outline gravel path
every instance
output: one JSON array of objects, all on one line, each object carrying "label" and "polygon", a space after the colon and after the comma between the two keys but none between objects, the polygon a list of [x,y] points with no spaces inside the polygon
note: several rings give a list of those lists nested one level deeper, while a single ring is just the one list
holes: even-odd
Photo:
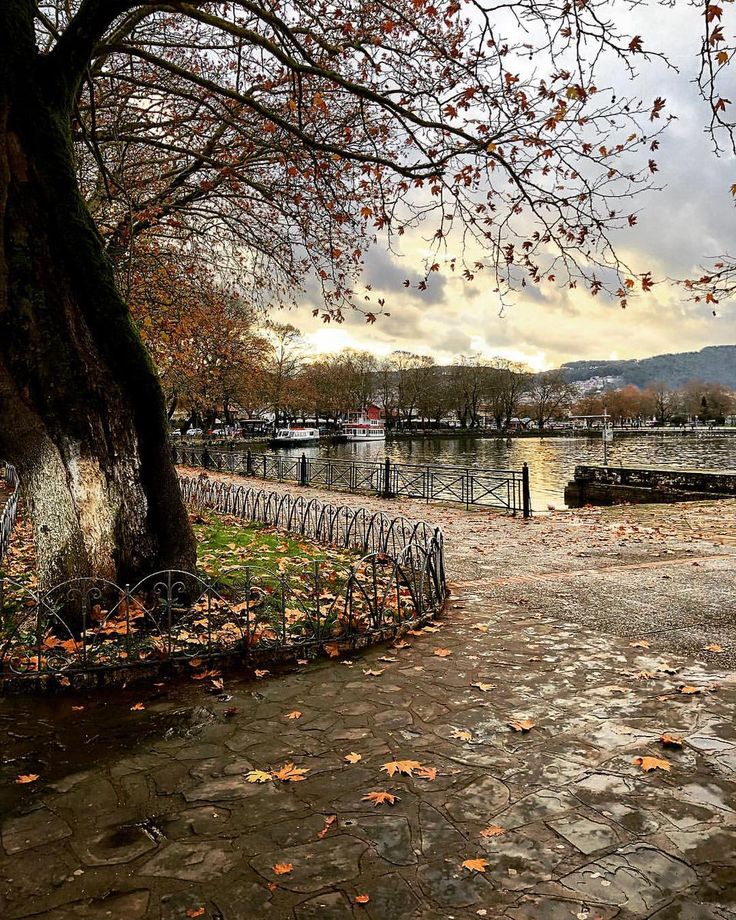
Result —
[{"label": "gravel path", "polygon": [[[299,491],[328,502],[391,512],[440,524],[445,534],[448,576],[455,590],[468,589],[492,603],[519,605],[531,611],[630,638],[655,636],[670,647],[712,658],[717,654],[704,651],[707,645],[720,644],[725,650],[717,655],[721,663],[736,667],[736,500],[587,509],[540,514],[527,521],[493,511],[427,503],[405,499],[395,500],[309,488]],[[215,473],[210,477],[280,492],[298,490],[293,485]]]}]

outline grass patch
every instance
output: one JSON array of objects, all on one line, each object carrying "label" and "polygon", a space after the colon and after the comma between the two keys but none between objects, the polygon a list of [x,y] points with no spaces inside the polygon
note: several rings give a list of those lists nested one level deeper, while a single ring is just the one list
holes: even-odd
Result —
[{"label": "grass patch", "polygon": [[353,565],[361,556],[356,552],[345,551],[319,545],[311,541],[267,525],[209,511],[193,514],[193,526],[197,540],[199,570],[223,586],[234,587],[242,583],[245,568],[267,570],[277,576],[302,576],[314,570],[315,563],[344,567]]}]

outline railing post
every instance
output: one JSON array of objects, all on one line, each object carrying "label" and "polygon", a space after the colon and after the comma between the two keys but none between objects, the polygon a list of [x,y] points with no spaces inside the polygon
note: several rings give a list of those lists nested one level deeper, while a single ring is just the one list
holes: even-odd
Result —
[{"label": "railing post", "polygon": [[307,465],[307,459],[305,453],[303,452],[300,459],[300,483],[303,487],[308,485]]},{"label": "railing post", "polygon": [[391,497],[391,487],[390,483],[391,473],[391,464],[390,459],[386,456],[384,463],[383,497],[387,498]]},{"label": "railing post", "polygon": [[527,463],[524,461],[522,468],[522,498],[523,516],[525,519],[531,517],[530,487],[529,478],[529,471]]},{"label": "railing post", "polygon": [[202,466],[207,469],[211,467],[212,462],[212,458],[209,451],[208,446],[204,446],[202,454]]},{"label": "railing post", "polygon": [[246,453],[246,475],[253,475],[252,453],[249,447]]},{"label": "railing post", "polygon": [[175,464],[177,463],[177,450],[176,445],[172,444],[171,449],[172,462]]}]

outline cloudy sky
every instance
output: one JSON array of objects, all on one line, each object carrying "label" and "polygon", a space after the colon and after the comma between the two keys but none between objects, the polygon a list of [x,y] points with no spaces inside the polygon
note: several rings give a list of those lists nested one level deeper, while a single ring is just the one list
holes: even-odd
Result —
[{"label": "cloudy sky", "polygon": [[[463,354],[499,355],[524,361],[536,369],[556,366],[565,361],[586,358],[642,357],[654,354],[698,349],[704,346],[736,343],[736,305],[720,304],[715,318],[710,307],[686,302],[680,289],[660,285],[654,294],[633,299],[625,312],[617,304],[591,297],[583,290],[554,289],[520,293],[512,306],[499,317],[499,303],[488,280],[468,284],[455,276],[433,277],[430,289],[424,295],[405,290],[402,280],[416,275],[421,263],[421,240],[409,243],[400,258],[377,246],[370,251],[366,262],[367,278],[379,296],[385,296],[391,315],[368,327],[358,314],[350,315],[343,324],[326,326],[311,317],[308,307],[292,313],[288,319],[300,327],[311,347],[318,351],[337,351],[347,347],[364,348],[383,355],[397,348],[430,355],[443,364]],[[642,66],[635,93],[646,99],[665,96],[668,111],[676,115],[662,138],[657,179],[665,190],[648,192],[637,200],[638,226],[614,238],[621,255],[637,270],[651,270],[655,277],[686,277],[708,257],[735,250],[736,213],[728,189],[736,179],[736,164],[732,156],[715,157],[703,128],[708,116],[690,81],[696,72],[699,22],[693,9],[659,7],[634,14],[626,30],[643,35],[645,48],[658,44],[679,68],[679,75],[656,63]]]}]

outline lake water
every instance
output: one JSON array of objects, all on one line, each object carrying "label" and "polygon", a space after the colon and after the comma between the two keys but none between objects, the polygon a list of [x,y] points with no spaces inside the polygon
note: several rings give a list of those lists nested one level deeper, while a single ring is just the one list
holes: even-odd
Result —
[{"label": "lake water", "polygon": [[[519,469],[525,460],[529,466],[533,509],[543,512],[549,504],[563,508],[563,494],[566,483],[573,478],[575,464],[603,462],[603,446],[599,435],[592,437],[554,438],[522,438],[505,440],[464,438],[425,438],[389,440],[371,444],[348,443],[308,448],[299,448],[284,452],[352,459],[381,459],[388,455],[392,460],[417,464],[434,463],[475,468]],[[613,464],[715,469],[736,469],[736,436],[704,432],[700,434],[652,434],[617,437],[609,447],[609,462]]]}]

